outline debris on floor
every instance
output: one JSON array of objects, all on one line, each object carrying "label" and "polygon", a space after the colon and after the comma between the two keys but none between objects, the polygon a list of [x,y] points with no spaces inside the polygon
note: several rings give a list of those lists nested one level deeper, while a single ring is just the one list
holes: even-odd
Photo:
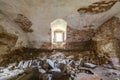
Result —
[{"label": "debris on floor", "polygon": [[[26,79],[25,80],[31,80],[36,77],[36,80],[119,80],[120,78],[120,71],[115,70],[111,68],[106,68],[110,66],[99,66],[95,64],[89,63],[83,61],[83,60],[81,57],[79,60],[75,61],[71,55],[69,56],[65,56],[65,55],[61,53],[56,53],[58,54],[54,54],[48,57],[38,58],[38,59],[23,61],[18,62],[20,63],[14,63],[4,68],[1,68],[0,71],[0,80],[23,80],[25,77]],[[84,66],[81,65],[81,62],[84,62],[84,63]],[[27,79],[26,76],[27,76],[28,76]]]}]

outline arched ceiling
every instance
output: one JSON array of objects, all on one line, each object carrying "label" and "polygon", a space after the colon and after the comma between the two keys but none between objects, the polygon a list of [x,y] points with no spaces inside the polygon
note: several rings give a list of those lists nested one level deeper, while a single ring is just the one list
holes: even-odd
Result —
[{"label": "arched ceiling", "polygon": [[93,3],[99,1],[103,1],[101,0],[0,0],[0,12],[3,14],[12,21],[13,20],[16,18],[17,14],[22,14],[28,18],[33,24],[31,28],[34,30],[32,33],[27,33],[28,37],[29,35],[29,40],[38,42],[42,42],[47,41],[49,42],[50,38],[48,34],[48,33],[50,30],[50,23],[56,19],[61,18],[65,19],[69,23],[73,22],[74,23],[69,25],[74,28],[74,27],[77,28],[79,27],[75,25],[73,25],[77,23],[78,25],[80,24],[79,21],[79,17],[80,17],[77,11],[79,8],[88,6],[89,5]]}]

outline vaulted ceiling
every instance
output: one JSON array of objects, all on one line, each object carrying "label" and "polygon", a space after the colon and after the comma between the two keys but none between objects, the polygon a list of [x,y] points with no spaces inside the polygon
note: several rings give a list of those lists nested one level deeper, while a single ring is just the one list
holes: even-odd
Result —
[{"label": "vaulted ceiling", "polygon": [[[28,36],[29,40],[39,42],[41,42],[48,41],[49,43],[50,37],[48,34],[48,33],[50,30],[50,23],[56,19],[61,18],[65,19],[71,27],[75,28],[76,29],[80,29],[88,23],[88,25],[91,25],[91,23],[95,25],[95,26],[99,26],[99,25],[94,23],[100,23],[100,20],[102,20],[102,22],[106,21],[109,18],[115,15],[120,11],[119,6],[120,3],[118,3],[109,11],[102,14],[97,14],[90,16],[92,15],[79,15],[81,14],[76,11],[80,8],[85,7],[86,7],[90,5],[95,2],[102,1],[104,0],[0,0],[0,13],[7,19],[11,21],[12,21],[16,18],[17,14],[22,14],[28,18],[32,23],[32,27],[31,27],[34,31],[31,33],[24,33]],[[8,26],[9,25],[7,28],[11,30],[12,30],[13,24],[12,24],[8,22]],[[2,23],[5,27],[6,25],[6,23],[4,24],[5,21],[1,21],[0,23]],[[21,33],[19,34],[23,35],[25,34]],[[14,31],[16,32],[19,31],[19,30]],[[104,20],[101,19],[102,17]],[[14,27],[16,28],[15,25]],[[108,1],[110,0],[106,0]],[[93,21],[92,19],[93,17]]]}]

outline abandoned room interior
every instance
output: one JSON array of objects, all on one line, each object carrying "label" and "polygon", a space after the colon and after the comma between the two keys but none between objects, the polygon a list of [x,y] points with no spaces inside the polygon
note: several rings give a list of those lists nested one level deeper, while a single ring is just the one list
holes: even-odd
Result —
[{"label": "abandoned room interior", "polygon": [[120,0],[0,0],[0,80],[120,80]]}]

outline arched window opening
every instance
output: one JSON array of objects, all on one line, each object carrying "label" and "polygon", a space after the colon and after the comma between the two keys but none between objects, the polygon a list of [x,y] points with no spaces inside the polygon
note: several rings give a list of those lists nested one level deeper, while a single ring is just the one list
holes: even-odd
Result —
[{"label": "arched window opening", "polygon": [[51,41],[52,45],[53,45],[57,47],[63,46],[66,42],[66,38],[67,28],[67,22],[62,19],[57,19],[51,23]]}]

